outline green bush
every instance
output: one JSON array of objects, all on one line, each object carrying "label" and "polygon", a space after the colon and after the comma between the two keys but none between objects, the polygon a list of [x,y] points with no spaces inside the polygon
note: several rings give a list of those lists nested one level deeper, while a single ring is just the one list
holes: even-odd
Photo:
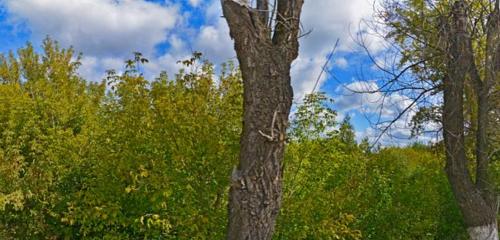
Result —
[{"label": "green bush", "polygon": [[[242,108],[242,89],[241,76],[233,64],[222,65],[219,79],[214,79],[214,67],[206,62],[200,62],[200,53],[182,62],[186,68],[170,79],[165,72],[153,81],[146,80],[138,69],[147,62],[138,52],[126,65],[122,75],[110,70],[102,83],[88,82],[77,74],[80,58],[70,49],[62,49],[49,39],[44,42],[42,54],[36,53],[31,44],[19,50],[17,55],[0,56],[0,239],[223,239],[227,222],[227,196],[230,173],[238,158]],[[283,204],[276,228],[275,239],[457,239],[464,236],[463,224],[442,169],[442,155],[427,147],[389,148],[372,154],[367,151],[366,142],[358,146],[353,138],[354,133],[348,119],[339,124],[324,94],[315,94],[307,97],[292,119],[285,160]]]}]

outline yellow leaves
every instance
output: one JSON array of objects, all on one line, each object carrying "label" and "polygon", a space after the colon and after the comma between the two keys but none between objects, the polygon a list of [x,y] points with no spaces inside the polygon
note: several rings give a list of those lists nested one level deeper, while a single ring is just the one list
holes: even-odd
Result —
[{"label": "yellow leaves", "polygon": [[158,214],[147,214],[142,216],[137,220],[140,224],[148,229],[156,229],[160,230],[163,234],[166,234],[170,232],[172,228],[172,226],[169,220],[164,218]]},{"label": "yellow leaves", "polygon": [[346,239],[350,239],[357,240],[362,239],[362,235],[360,230],[354,229],[350,227],[356,220],[355,216],[351,214],[340,214],[339,218],[335,219],[325,219],[323,222],[323,227],[320,231],[331,239],[339,239],[337,240]]},{"label": "yellow leaves", "polygon": [[149,172],[147,171],[141,171],[140,174],[141,177],[145,178],[149,176]]},{"label": "yellow leaves", "polygon": [[25,198],[20,189],[9,194],[4,194],[0,193],[0,209],[1,211],[5,211],[6,205],[10,205],[17,211],[24,209],[24,200]]},{"label": "yellow leaves", "polygon": [[144,178],[149,176],[149,173],[147,169],[145,169],[144,165],[140,165],[139,168],[139,176]]},{"label": "yellow leaves", "polygon": [[164,191],[162,195],[163,195],[164,198],[168,198],[172,195],[172,191],[171,190],[167,190],[165,191]]},{"label": "yellow leaves", "polygon": [[[19,57],[25,78],[23,83],[0,84],[0,191],[7,193],[20,189],[25,196],[13,194],[0,195],[0,210],[7,208],[12,213],[12,207],[21,208],[28,197],[27,192],[33,192],[28,211],[17,213],[20,217],[9,222],[19,232],[30,232],[29,228],[40,229],[40,237],[46,229],[70,232],[89,238],[91,234],[104,233],[119,239],[135,239],[145,235],[147,239],[167,237],[172,228],[183,229],[182,238],[200,238],[209,230],[213,231],[212,239],[222,238],[226,212],[226,186],[228,169],[237,157],[242,112],[241,79],[235,69],[217,85],[213,80],[213,68],[207,65],[199,71],[182,75],[176,80],[149,81],[133,74],[118,76],[113,84],[114,89],[109,89],[110,85],[91,86],[72,73],[75,65],[69,66],[71,52],[54,49],[55,43],[48,41],[44,47],[49,56],[38,54],[31,46],[20,52]],[[18,224],[31,216],[33,222]],[[46,223],[46,217],[60,220]],[[193,219],[193,215],[204,217]],[[58,227],[47,226],[56,223]]]},{"label": "yellow leaves", "polygon": [[137,171],[131,171],[129,172],[129,176],[131,177],[133,184],[133,185],[128,186],[125,188],[125,192],[128,193],[130,193],[138,190],[139,186],[138,188],[137,185],[140,185],[142,181],[146,178],[150,176],[150,175],[149,171],[145,168],[145,166],[141,164],[138,169]]},{"label": "yellow leaves", "polygon": [[125,188],[125,192],[127,193],[131,193],[134,189],[135,190],[132,186],[128,186]]},{"label": "yellow leaves", "polygon": [[75,219],[71,218],[64,217],[60,219],[62,223],[65,223],[69,225],[74,225],[75,223]]},{"label": "yellow leaves", "polygon": [[355,216],[351,214],[345,214],[344,217],[345,221],[349,223],[354,221],[355,220]]}]

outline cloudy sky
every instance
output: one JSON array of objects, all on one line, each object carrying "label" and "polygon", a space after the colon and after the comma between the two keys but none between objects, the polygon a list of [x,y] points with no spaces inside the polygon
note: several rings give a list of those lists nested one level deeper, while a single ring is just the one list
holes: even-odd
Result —
[{"label": "cloudy sky", "polygon": [[[152,77],[164,70],[173,75],[180,67],[176,62],[181,59],[186,59],[194,51],[201,51],[206,58],[217,64],[236,59],[232,41],[229,37],[227,24],[221,16],[220,0],[0,0],[0,52],[4,53],[19,48],[29,41],[36,45],[40,45],[42,39],[48,36],[58,41],[65,47],[72,46],[84,55],[80,74],[90,80],[99,81],[107,69],[122,69],[125,59],[131,58],[131,52],[138,51],[144,54],[151,62],[145,66],[146,75]],[[303,11],[302,21],[305,30],[311,30],[310,34],[302,38],[299,58],[293,63],[292,74],[296,101],[299,105],[302,96],[311,92],[325,62],[337,39],[340,43],[328,67],[327,73],[322,75],[319,83],[320,91],[325,92],[335,100],[334,108],[339,112],[339,121],[348,114],[352,119],[358,139],[367,136],[374,140],[378,132],[371,128],[368,119],[375,121],[381,113],[383,119],[390,119],[411,103],[407,96],[396,94],[384,100],[384,109],[379,106],[383,97],[379,94],[355,94],[351,90],[365,90],[376,89],[379,83],[378,72],[362,50],[357,45],[355,39],[358,34],[369,32],[362,21],[371,19],[373,11],[373,0],[306,0]],[[410,134],[406,121],[414,114],[410,112],[396,124],[398,128],[391,129],[392,138],[387,136],[382,139],[384,144],[395,144],[407,142],[404,138]],[[367,33],[366,44],[373,53],[381,52],[385,49],[383,42]]]}]

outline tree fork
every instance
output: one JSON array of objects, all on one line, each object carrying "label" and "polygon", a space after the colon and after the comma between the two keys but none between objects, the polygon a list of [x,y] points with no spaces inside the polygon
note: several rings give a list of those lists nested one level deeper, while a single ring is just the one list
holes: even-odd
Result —
[{"label": "tree fork", "polygon": [[[498,233],[496,217],[496,208],[485,192],[488,184],[487,175],[488,160],[486,155],[487,143],[485,126],[487,121],[488,94],[484,92],[488,78],[483,82],[477,73],[477,69],[474,63],[474,56],[472,51],[471,42],[467,27],[467,17],[463,0],[454,2],[452,13],[452,23],[445,23],[443,38],[448,39],[447,75],[444,80],[444,88],[443,131],[446,153],[446,172],[454,194],[463,215],[471,239],[478,240],[498,240]],[[476,185],[472,180],[467,165],[467,157],[465,151],[464,110],[464,85],[467,78],[471,79],[477,92],[479,108],[478,119],[479,128],[476,134],[477,139],[476,148],[477,168]]]},{"label": "tree fork", "polygon": [[282,164],[284,153],[286,131],[293,95],[291,84],[290,70],[292,61],[298,56],[298,36],[300,29],[300,14],[304,0],[278,1],[276,25],[273,30],[269,25],[269,16],[268,1],[261,0],[257,1],[257,8],[231,0],[221,0],[224,15],[229,25],[230,35],[233,39],[242,74],[244,89],[244,105],[243,128],[240,140],[241,145],[239,166],[233,171],[229,196],[229,218],[227,234],[227,239],[271,239],[274,229],[275,221],[281,205],[282,191],[282,177],[283,173]]}]

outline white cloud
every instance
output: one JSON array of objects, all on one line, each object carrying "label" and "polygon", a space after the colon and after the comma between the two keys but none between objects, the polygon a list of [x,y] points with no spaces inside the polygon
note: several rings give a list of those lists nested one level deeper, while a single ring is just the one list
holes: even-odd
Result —
[{"label": "white cloud", "polygon": [[234,51],[233,42],[229,36],[229,30],[224,18],[220,17],[222,13],[220,1],[214,0],[210,2],[199,2],[199,4],[204,6],[204,25],[196,28],[191,27],[189,20],[193,17],[191,12],[183,12],[180,20],[177,24],[176,29],[171,31],[170,37],[165,41],[169,43],[169,48],[167,52],[160,56],[149,58],[150,62],[145,66],[146,76],[151,79],[156,76],[162,71],[166,71],[171,77],[183,67],[178,61],[190,58],[193,51],[198,51],[203,53],[203,58],[207,59],[217,65],[232,59],[236,56]]},{"label": "white cloud", "polygon": [[392,70],[392,66],[396,66],[398,64],[397,60],[399,60],[399,56],[395,56],[388,51],[382,54],[386,56],[380,56],[374,57],[374,61],[371,67],[371,70],[378,71],[389,71],[391,72],[395,70],[393,68]]},{"label": "white cloud", "polygon": [[80,75],[84,77],[85,79],[89,79],[96,80],[102,78],[101,74],[98,74],[95,70],[98,66],[98,59],[95,57],[84,56],[81,60],[82,65],[81,66],[79,70]]},{"label": "white cloud", "polygon": [[92,56],[122,56],[133,51],[138,51],[148,54],[153,53],[155,45],[166,40],[168,30],[174,27],[179,15],[177,6],[165,6],[141,0],[3,0],[10,14],[20,22],[25,20],[35,37],[39,39],[49,35],[66,46],[72,45],[78,50]]},{"label": "white cloud", "polygon": [[[369,142],[373,145],[378,138],[378,140],[376,143],[382,146],[401,146],[399,147],[407,146],[411,144],[416,142],[420,142],[425,144],[430,143],[435,143],[443,139],[440,134],[429,134],[421,135],[411,138],[411,129],[412,128],[408,127],[395,126],[387,130],[388,131],[383,135],[379,135],[381,134],[380,129],[375,129],[370,127],[365,129],[364,131],[360,131],[356,132],[356,139],[359,143],[364,137],[368,138]],[[436,130],[433,126],[429,126],[428,129],[431,130]]]},{"label": "white cloud", "polygon": [[355,109],[361,109],[365,112],[376,112],[383,98],[382,94],[378,92],[370,93],[366,92],[374,91],[378,89],[378,85],[373,81],[361,82],[359,81],[348,84],[344,86],[340,86],[337,90],[340,96],[336,101],[336,105],[339,110],[343,111],[347,111]]},{"label": "white cloud", "polygon": [[193,30],[189,24],[189,20],[190,14],[185,13],[186,20],[180,24],[177,31],[174,31],[167,41],[170,46],[169,50],[163,55],[151,61],[145,66],[148,73],[147,75],[153,76],[158,74],[161,70],[166,70],[171,76],[177,72],[183,66],[176,61],[190,58],[193,50],[203,53],[203,57],[217,65],[232,60],[236,61],[233,40],[230,39],[228,26],[224,19],[220,17],[222,13],[220,1],[213,1],[206,4],[204,19],[205,24],[201,26],[197,30]]},{"label": "white cloud", "polygon": [[182,68],[182,64],[178,62],[190,58],[192,53],[189,49],[187,42],[177,35],[173,34],[167,40],[170,45],[169,51],[162,55],[157,57],[147,57],[150,61],[144,65],[145,75],[146,79],[153,79],[158,76],[162,71],[166,71],[171,78]]},{"label": "white cloud", "polygon": [[[366,31],[366,29],[358,29],[359,23],[364,19],[370,18],[372,14],[372,7],[371,0],[353,0],[347,4],[342,0],[316,0],[312,1],[305,1],[303,9],[302,22],[305,30],[313,30],[310,34],[300,39],[300,51],[299,58],[294,61],[292,71],[292,83],[295,93],[295,100],[300,101],[304,95],[312,91],[328,55],[333,47],[337,38],[341,39],[338,51],[355,51],[355,44],[350,32],[355,34],[359,31]],[[205,5],[205,25],[201,26],[199,31],[192,39],[192,44],[193,50],[197,50],[202,52],[212,61],[218,63],[233,59],[236,55],[234,51],[233,41],[229,38],[229,31],[225,19],[221,18],[222,14],[220,3],[218,0],[213,0]],[[328,67],[335,66],[341,68],[345,68],[349,66],[346,58],[336,58]],[[324,73],[320,79],[318,90],[328,77],[328,74]],[[190,51],[184,50],[187,54]]]},{"label": "white cloud", "polygon": [[[33,34],[33,41],[38,42],[43,38],[48,35],[61,43],[64,47],[73,46],[76,50],[85,53],[79,73],[85,78],[94,81],[99,81],[105,76],[105,70],[112,69],[119,70],[123,68],[125,59],[132,57],[132,52],[137,51],[142,53],[150,60],[150,64],[145,66],[146,74],[150,77],[156,76],[162,69],[177,71],[176,61],[183,58],[187,54],[175,52],[175,49],[186,49],[185,44],[182,39],[172,34],[174,27],[179,24],[183,17],[176,6],[167,2],[163,5],[142,0],[4,0],[0,3],[7,7],[11,20],[20,24],[25,22]],[[155,57],[155,47],[159,44],[168,41],[171,46],[172,52],[160,57]]]},{"label": "white cloud", "polygon": [[[354,39],[358,32],[367,31],[366,26],[359,23],[366,19],[371,19],[373,12],[373,0],[352,0],[347,3],[343,0],[315,0],[313,1],[305,1],[303,9],[302,21],[305,31],[311,30],[312,32],[300,40],[300,49],[299,58],[294,65],[295,68],[293,72],[293,84],[296,94],[296,100],[312,89],[324,63],[325,63],[327,56],[331,51],[337,39],[339,39],[340,44],[336,50],[336,55],[339,52],[350,52],[358,50]],[[338,58],[334,60],[333,66],[345,69],[348,65],[347,59],[343,58]],[[367,41],[376,43],[379,42],[368,35]],[[320,87],[324,83],[327,76],[323,76],[320,82]],[[378,51],[375,47],[373,50]]]},{"label": "white cloud", "polygon": [[[179,67],[177,60],[188,58],[193,50],[203,52],[207,58],[217,64],[235,58],[234,48],[225,19],[221,18],[222,12],[219,0],[204,1],[196,0],[187,0],[191,6],[203,6],[205,24],[195,29],[189,22],[192,17],[193,12],[179,12],[180,8],[173,4],[174,1],[166,0],[163,5],[141,0],[3,0],[9,11],[17,20],[26,22],[38,40],[48,34],[58,40],[65,46],[73,45],[79,51],[83,51],[87,58],[85,63],[94,66],[95,71],[100,71],[107,66],[120,66],[133,50],[142,52],[151,62],[144,67],[150,76],[157,75],[160,70],[176,71]],[[305,30],[313,30],[310,34],[300,39],[300,57],[293,63],[292,82],[295,92],[295,99],[299,100],[313,89],[322,67],[337,38],[341,39],[338,51],[353,51],[355,43],[351,36],[359,31],[357,27],[363,18],[370,18],[372,11],[371,0],[351,0],[348,5],[342,0],[316,0],[304,2],[302,21]],[[171,48],[159,57],[155,51],[155,46],[166,41]],[[346,58],[337,58],[329,65],[345,69],[349,64]],[[82,75],[95,77],[100,74],[92,74],[90,66],[83,66]],[[319,82],[319,89],[328,76],[324,73]],[[114,64],[109,63],[113,60]]]},{"label": "white cloud", "polygon": [[344,69],[348,68],[349,64],[347,60],[343,57],[342,57],[335,59],[334,63],[336,63],[333,65],[342,69]]},{"label": "white cloud", "polygon": [[352,0],[347,3],[343,0],[316,0],[314,1],[305,1],[303,11],[302,20],[305,30],[312,30],[311,34],[303,38],[301,41],[308,44],[302,45],[303,52],[311,55],[322,54],[327,54],[334,44],[337,38],[340,40],[340,50],[351,51],[355,44],[353,38],[357,32],[364,29],[358,29],[362,20],[371,18],[373,10],[372,0]]},{"label": "white cloud", "polygon": [[411,105],[412,100],[406,96],[395,93],[387,95],[378,91],[379,87],[377,83],[373,81],[357,81],[346,85],[338,87],[337,92],[340,96],[336,100],[336,107],[341,111],[357,110],[365,113],[378,114],[382,119],[395,118],[398,114]]},{"label": "white cloud", "polygon": [[81,60],[82,65],[79,70],[79,74],[83,77],[88,80],[95,81],[99,81],[103,79],[106,75],[106,70],[112,69],[118,71],[122,70],[125,64],[123,58],[109,57],[100,57],[88,56],[84,56]]},{"label": "white cloud", "polygon": [[183,52],[177,52],[175,53],[168,53],[152,61],[145,65],[146,75],[146,79],[153,79],[158,76],[161,71],[166,71],[170,77],[174,76],[183,66],[177,61],[191,58],[191,53]]},{"label": "white cloud", "polygon": [[[307,57],[300,56],[294,61],[291,72],[292,76],[292,84],[294,91],[294,96],[295,100],[299,101],[303,99],[305,95],[311,93],[313,90],[316,82],[318,79],[318,84],[315,90],[318,91],[320,86],[326,81],[328,75],[324,73],[322,75],[322,67],[326,61],[326,57],[323,56]],[[319,79],[318,78],[321,74],[321,77]]]},{"label": "white cloud", "polygon": [[219,63],[228,61],[230,59],[234,59],[236,55],[233,44],[233,40],[230,39],[229,34],[229,29],[226,22],[223,18],[217,18],[214,23],[207,25],[201,27],[198,36],[195,38],[194,43],[195,49],[202,52],[213,61],[219,64]]},{"label": "white cloud", "polygon": [[200,6],[199,5],[201,2],[201,0],[189,0],[189,4],[194,7]]}]

